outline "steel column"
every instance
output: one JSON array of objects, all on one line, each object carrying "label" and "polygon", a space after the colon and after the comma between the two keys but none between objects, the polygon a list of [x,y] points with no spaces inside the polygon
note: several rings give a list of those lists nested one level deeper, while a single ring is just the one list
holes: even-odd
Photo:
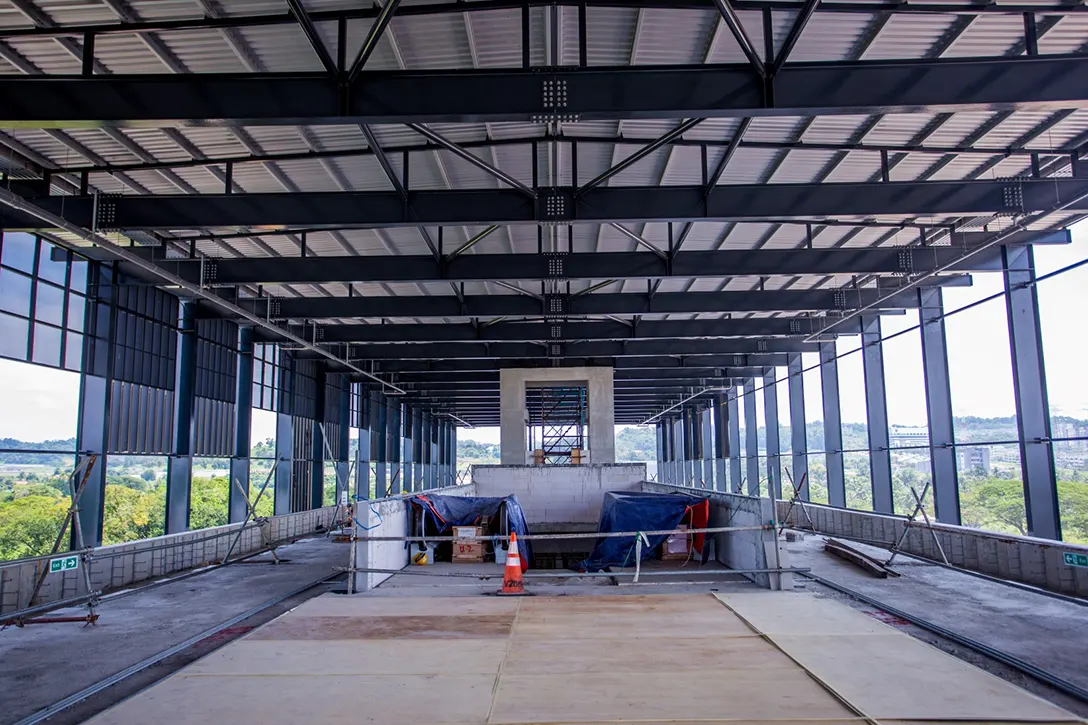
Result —
[{"label": "steel column", "polygon": [[729,438],[728,433],[729,427],[728,408],[725,393],[714,393],[713,404],[713,431],[715,466],[715,491],[728,492],[727,460],[729,456]]},{"label": "steel column", "polygon": [[413,458],[414,449],[415,409],[410,405],[406,404],[402,407],[403,412],[402,467],[403,491],[409,493],[414,491],[415,481],[415,462]]},{"label": "steel column", "polygon": [[403,492],[403,484],[400,459],[403,442],[402,415],[402,403],[399,398],[386,398],[387,416],[387,456],[389,464],[389,495],[397,495]]},{"label": "steel column", "polygon": [[828,501],[831,506],[846,508],[845,480],[843,454],[841,416],[836,346],[834,342],[822,342],[820,346],[820,364],[826,468],[827,474]]},{"label": "steel column", "polygon": [[451,420],[449,430],[450,462],[450,485],[455,485],[457,481],[457,426],[455,422]]},{"label": "steel column", "polygon": [[350,497],[351,484],[349,478],[351,466],[349,462],[351,429],[351,383],[347,374],[340,374],[340,393],[338,401],[339,437],[339,451],[337,455],[335,466],[336,472],[336,486],[335,503],[339,504],[346,494]]},{"label": "steel column", "polygon": [[[102,543],[102,535],[109,438],[109,423],[111,411],[113,369],[115,357],[112,350],[116,325],[116,308],[117,288],[114,284],[114,269],[102,263],[92,263],[89,270],[87,303],[85,313],[83,363],[80,381],[77,437],[77,450],[82,454],[96,454],[98,458],[89,475],[80,504],[79,519],[85,545],[99,547]],[[74,548],[77,544],[74,532],[69,545]]]},{"label": "steel column", "polygon": [[195,395],[196,357],[197,336],[196,329],[196,300],[181,299],[179,303],[179,312],[176,351],[172,450],[167,462],[166,508],[165,534],[178,533],[189,529],[190,501],[192,470],[192,430]]},{"label": "steel column", "polygon": [[934,508],[936,518],[943,523],[957,525],[961,524],[956,460],[954,445],[954,434],[942,291],[938,288],[918,289],[920,305],[922,351],[926,396]]},{"label": "steel column", "polygon": [[663,449],[664,443],[663,422],[659,420],[654,424],[655,436],[655,459],[656,467],[655,474],[655,479],[659,482],[663,482],[663,467],[664,453]]},{"label": "steel column", "polygon": [[755,379],[749,379],[743,383],[744,392],[745,442],[747,490],[748,495],[755,496],[760,496],[760,485],[758,451],[758,434],[757,409],[755,394]]},{"label": "steel column", "polygon": [[425,412],[421,409],[414,409],[413,414],[412,445],[412,458],[414,471],[413,482],[413,491],[421,491],[424,487],[424,444],[423,437]]},{"label": "steel column", "polygon": [[741,453],[740,432],[739,428],[740,416],[738,394],[738,388],[733,386],[728,393],[727,403],[728,413],[728,450],[731,488],[731,492],[736,493],[742,492],[742,484],[743,476],[740,451]]},{"label": "steel column", "polygon": [[880,315],[864,315],[862,319],[862,349],[867,418],[867,426],[873,509],[876,513],[894,513],[894,505],[889,444],[888,415],[887,409]]},{"label": "steel column", "polygon": [[788,370],[788,388],[790,415],[793,484],[801,486],[797,494],[803,500],[809,500],[810,489],[807,477],[807,437],[803,371],[803,359],[801,353],[789,355]]},{"label": "steel column", "polygon": [[701,435],[700,448],[703,470],[702,476],[704,489],[714,489],[714,467],[713,452],[714,454],[712,423],[712,406],[701,410]]},{"label": "steel column", "polygon": [[370,483],[371,479],[372,442],[371,444],[373,406],[369,391],[362,383],[353,383],[360,386],[360,401],[359,440],[356,455],[355,496],[367,499],[371,497]]},{"label": "steel column", "polygon": [[389,420],[386,396],[379,392],[374,392],[372,400],[374,407],[374,433],[372,437],[372,450],[375,463],[375,498],[380,499],[389,496],[387,476],[387,457],[389,433]]},{"label": "steel column", "polygon": [[252,326],[241,324],[238,328],[238,350],[236,368],[234,422],[234,436],[233,455],[230,463],[229,508],[228,520],[231,524],[244,521],[248,511],[246,501],[241,491],[250,492],[250,470],[253,375],[254,331]]},{"label": "steel column", "polygon": [[324,500],[324,488],[326,445],[326,439],[322,431],[328,433],[326,417],[328,370],[325,363],[316,363],[315,379],[314,420],[310,423],[312,427],[313,441],[311,457],[311,465],[309,507],[313,509],[322,508]]},{"label": "steel column", "polygon": [[780,449],[778,411],[776,376],[775,369],[771,368],[764,375],[764,398],[766,437],[766,448],[768,479],[768,495],[773,499],[780,499],[782,495],[782,471]]},{"label": "steel column", "polygon": [[1012,358],[1020,455],[1028,531],[1031,536],[1061,540],[1061,528],[1049,405],[1048,401],[1033,254],[1032,246],[1003,247],[1007,316]]}]

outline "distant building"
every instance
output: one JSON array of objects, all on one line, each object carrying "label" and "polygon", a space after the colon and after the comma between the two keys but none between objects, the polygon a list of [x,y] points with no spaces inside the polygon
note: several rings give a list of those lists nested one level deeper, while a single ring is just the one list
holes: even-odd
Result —
[{"label": "distant building", "polygon": [[978,447],[960,447],[956,448],[957,465],[960,471],[965,472],[975,471],[985,473],[989,472],[991,459],[989,447],[980,446]]},{"label": "distant building", "polygon": [[901,447],[928,446],[929,442],[928,435],[928,429],[924,427],[891,426],[889,430],[889,443],[892,448]]}]

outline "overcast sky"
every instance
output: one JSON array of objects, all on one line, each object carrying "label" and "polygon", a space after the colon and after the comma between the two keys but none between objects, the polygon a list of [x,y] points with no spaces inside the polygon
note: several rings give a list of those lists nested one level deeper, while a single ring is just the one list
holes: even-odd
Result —
[{"label": "overcast sky", "polygon": [[[1004,298],[1000,298],[948,318],[946,324],[954,414],[958,416],[998,417],[1015,415]],[[1082,316],[1088,302],[1088,265],[1038,284],[1049,400],[1052,413],[1088,420],[1088,392],[1083,371],[1088,349]],[[74,373],[0,359],[0,436],[32,441],[75,437],[79,377]],[[890,424],[925,425],[926,413],[918,331],[884,343],[885,367]],[[863,422],[865,409],[861,356],[857,353],[839,359],[840,395],[843,422]],[[1040,276],[1088,257],[1088,221],[1073,227],[1073,245],[1036,247],[1036,264]],[[1001,290],[1000,274],[975,274],[973,287],[945,288],[945,309],[954,310]],[[822,419],[819,372],[815,369],[805,377],[806,409],[810,420]],[[275,416],[267,411],[254,411],[253,440],[275,437]],[[885,336],[917,324],[917,311],[904,315],[881,318]],[[498,428],[459,430],[459,438],[498,443]],[[839,353],[857,348],[857,338],[846,338],[839,341]],[[779,385],[779,408],[786,414],[785,385]],[[806,366],[816,363],[816,355],[805,355]],[[757,398],[762,410],[762,392]]]}]

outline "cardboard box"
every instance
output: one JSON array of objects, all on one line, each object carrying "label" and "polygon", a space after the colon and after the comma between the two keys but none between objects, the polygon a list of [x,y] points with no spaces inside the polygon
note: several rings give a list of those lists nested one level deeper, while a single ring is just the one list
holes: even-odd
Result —
[{"label": "cardboard box", "polygon": [[[661,547],[661,560],[668,561],[670,560],[677,561],[687,560],[690,555],[690,549],[692,542],[690,535],[684,534],[675,534],[668,537]],[[688,527],[684,525],[679,525],[677,529],[687,529]]]},{"label": "cardboard box", "polygon": [[461,537],[485,536],[485,532],[482,527],[470,526],[453,526],[453,533],[454,539],[452,543],[452,561],[462,563],[484,562],[484,542],[465,540]]}]

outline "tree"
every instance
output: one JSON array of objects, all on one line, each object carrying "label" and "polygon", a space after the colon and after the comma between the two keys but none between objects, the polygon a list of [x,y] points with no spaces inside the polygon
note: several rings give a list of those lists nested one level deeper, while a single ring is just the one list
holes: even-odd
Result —
[{"label": "tree", "polygon": [[229,478],[225,477],[213,477],[211,478],[194,478],[192,482],[190,517],[190,528],[195,530],[228,524]]},{"label": "tree", "polygon": [[153,469],[145,468],[141,474],[141,478],[145,481],[150,482],[154,481],[157,477],[156,473]]},{"label": "tree", "polygon": [[0,506],[0,559],[6,560],[41,555],[49,553],[56,538],[70,503],[65,499],[54,496],[25,496]]},{"label": "tree", "polygon": [[106,486],[104,507],[103,544],[120,543],[158,536],[164,534],[165,512],[165,485],[161,484],[150,491],[141,491],[121,485],[111,484]]}]

